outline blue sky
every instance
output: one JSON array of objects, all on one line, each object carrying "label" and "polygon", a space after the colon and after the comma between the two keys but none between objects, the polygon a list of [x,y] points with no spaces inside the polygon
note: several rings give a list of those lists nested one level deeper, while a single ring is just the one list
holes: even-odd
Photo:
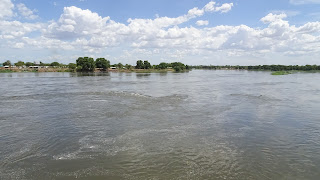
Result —
[{"label": "blue sky", "polygon": [[320,0],[219,0],[215,1],[205,0],[163,0],[159,1],[141,0],[120,0],[116,1],[86,0],[43,1],[39,0],[0,0],[0,8],[5,10],[0,13],[0,62],[7,60],[14,62],[19,60],[68,63],[73,62],[80,56],[105,57],[113,63],[135,64],[137,59],[148,60],[153,64],[164,62],[179,61],[188,64],[248,65],[265,64],[320,64]]}]

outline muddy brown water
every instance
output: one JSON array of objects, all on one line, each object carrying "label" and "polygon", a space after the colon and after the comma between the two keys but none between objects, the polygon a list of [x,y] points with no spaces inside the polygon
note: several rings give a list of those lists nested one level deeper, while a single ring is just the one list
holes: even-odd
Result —
[{"label": "muddy brown water", "polygon": [[87,74],[65,73],[0,73],[0,179],[134,179],[254,179],[320,179],[320,74],[300,73],[283,76],[273,76],[268,72],[194,70],[187,73],[105,73]]}]

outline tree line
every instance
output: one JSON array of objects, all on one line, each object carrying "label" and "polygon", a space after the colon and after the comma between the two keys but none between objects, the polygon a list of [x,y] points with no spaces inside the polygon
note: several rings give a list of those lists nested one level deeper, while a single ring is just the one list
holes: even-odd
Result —
[{"label": "tree line", "polygon": [[4,66],[9,66],[9,67],[13,66],[20,67],[26,66],[24,67],[37,66],[43,66],[60,67],[67,67],[68,65],[57,62],[48,63],[44,63],[40,61],[39,63],[33,62],[27,62],[19,61],[15,63],[11,63],[11,62],[12,61],[8,60],[1,64]]},{"label": "tree line", "polygon": [[89,57],[79,57],[76,61],[76,63],[63,64],[58,62],[47,63],[43,63],[40,61],[39,63],[33,62],[27,62],[19,61],[15,63],[10,63],[12,62],[8,60],[2,64],[4,65],[2,66],[12,66],[21,67],[42,66],[55,67],[55,68],[59,67],[63,67],[68,68],[72,71],[87,72],[91,72],[96,70],[105,71],[111,67],[114,67],[118,69],[125,69],[129,70],[138,69],[146,69],[144,70],[155,69],[159,70],[168,69],[172,69],[178,72],[182,71],[189,70],[189,66],[184,64],[180,62],[167,63],[163,62],[157,65],[151,65],[150,61],[144,60],[145,61],[139,60],[137,61],[135,66],[128,64],[123,65],[122,63],[115,64],[111,65],[109,60],[108,60],[104,58],[97,58],[95,61],[93,58]]},{"label": "tree line", "polygon": [[238,66],[240,65],[235,66],[227,65],[223,66],[219,66],[209,65],[210,66],[204,65],[199,65],[197,66],[191,66],[191,68],[196,69],[209,69],[215,70],[224,69],[243,70],[259,70],[278,71],[291,71],[295,70],[300,71],[305,71],[320,70],[320,65],[265,65],[247,66]]},{"label": "tree line", "polygon": [[89,57],[80,57],[76,60],[76,64],[73,64],[71,69],[73,69],[77,71],[81,71],[88,72],[93,71],[97,68],[98,68],[102,70],[106,70],[111,67],[114,67],[120,69],[125,69],[129,70],[136,69],[147,69],[145,70],[152,69],[173,69],[178,72],[182,71],[189,70],[189,66],[184,64],[180,62],[167,63],[163,62],[158,65],[151,65],[150,61],[144,60],[146,61],[139,60],[136,62],[136,66],[133,66],[128,64],[124,65],[121,63],[110,65],[110,61],[105,59],[106,58],[97,58],[94,62],[94,59]]},{"label": "tree line", "polygon": [[158,70],[171,69],[175,70],[176,72],[185,71],[191,69],[208,69],[217,70],[222,69],[245,70],[257,70],[280,71],[290,71],[294,70],[301,71],[307,71],[320,70],[320,65],[265,65],[247,66],[243,66],[235,65],[237,66],[229,65],[221,66],[209,65],[205,65],[189,66],[184,64],[180,62],[174,62],[170,63],[162,62],[156,65],[151,65],[150,61],[144,60],[138,60],[135,66],[128,64],[123,65],[122,63],[115,64],[111,65],[109,60],[102,58],[98,58],[95,60],[90,57],[79,57],[76,61],[76,63],[63,64],[58,62],[46,63],[38,62],[40,63],[32,62],[26,62],[20,61],[13,63],[9,60],[3,63],[3,66],[13,66],[21,67],[40,66],[57,67],[61,67],[68,68],[72,71],[86,72],[95,71],[97,68],[102,71],[105,71],[111,67],[114,67],[118,69],[124,69],[128,70],[139,69],[146,69],[144,70],[154,69]]}]

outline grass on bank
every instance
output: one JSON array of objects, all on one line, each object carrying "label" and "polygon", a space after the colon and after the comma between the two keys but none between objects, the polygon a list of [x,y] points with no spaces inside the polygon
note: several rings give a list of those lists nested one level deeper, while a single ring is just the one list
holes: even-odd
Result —
[{"label": "grass on bank", "polygon": [[15,72],[9,69],[0,69],[0,73],[10,73]]},{"label": "grass on bank", "polygon": [[24,72],[22,73],[29,72],[74,72],[74,70],[67,68],[45,68],[33,69],[27,68],[19,69],[15,68],[9,69],[4,69],[0,68],[0,73],[20,73]]},{"label": "grass on bank", "polygon": [[139,70],[131,70],[131,72],[140,73],[164,73],[169,72],[174,70],[171,69],[143,69]]},{"label": "grass on bank", "polygon": [[118,72],[131,73],[135,72],[133,73],[161,73],[174,72],[174,70],[172,69],[110,69],[107,71],[112,72]]},{"label": "grass on bank", "polygon": [[274,71],[276,72],[272,72],[271,75],[287,75],[292,74],[292,72],[286,71]]}]

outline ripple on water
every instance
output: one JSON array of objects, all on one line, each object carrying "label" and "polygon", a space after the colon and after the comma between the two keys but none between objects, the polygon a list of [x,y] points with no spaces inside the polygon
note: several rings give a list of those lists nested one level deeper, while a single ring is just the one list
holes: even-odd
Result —
[{"label": "ripple on water", "polygon": [[[104,159],[113,159],[115,163],[112,165],[118,167],[117,171],[121,174],[132,179],[151,178],[161,177],[161,173],[166,175],[164,176],[179,179],[205,177],[216,177],[233,179],[238,176],[238,172],[241,168],[238,161],[239,152],[225,142],[221,142],[218,137],[211,137],[205,138],[197,137],[194,131],[200,126],[191,126],[177,127],[179,126],[166,129],[145,129],[127,132],[114,138],[110,138],[103,132],[97,132],[91,135],[87,135],[79,140],[79,149],[72,152],[56,155],[53,158],[58,161],[61,160],[66,160],[89,159],[93,156],[98,157],[104,157]],[[199,140],[197,144],[193,144],[197,138]]]},{"label": "ripple on water", "polygon": [[189,73],[170,73],[166,75],[150,74],[146,76],[134,75],[126,76],[115,73],[109,76],[95,76],[64,78],[54,78],[36,74],[23,78],[4,76],[2,80],[0,103],[0,179],[143,179],[318,179],[320,171],[320,150],[319,97],[320,88],[316,73],[311,76],[303,74],[279,77],[270,77],[270,73],[238,71],[193,71]]}]

